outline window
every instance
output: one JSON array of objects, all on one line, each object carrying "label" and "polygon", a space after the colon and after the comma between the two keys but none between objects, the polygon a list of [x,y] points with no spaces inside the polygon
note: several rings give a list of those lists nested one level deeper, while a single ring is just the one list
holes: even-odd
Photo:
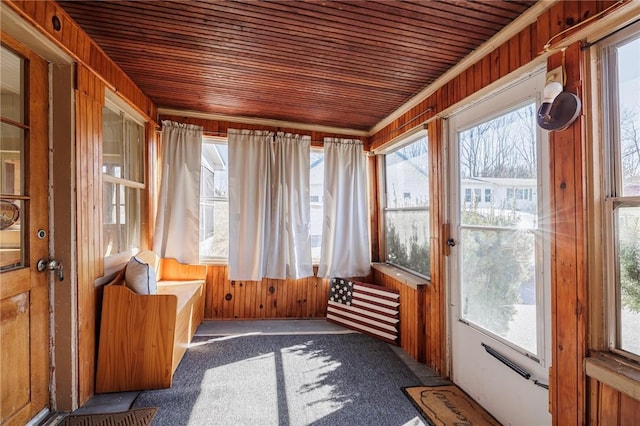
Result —
[{"label": "window", "polygon": [[144,210],[143,191],[145,187],[144,180],[143,150],[144,146],[144,126],[108,101],[103,109],[103,239],[104,243],[103,252],[105,257],[138,249],[140,248],[141,232],[141,215]]},{"label": "window", "polygon": [[[386,261],[389,263],[423,276],[428,277],[430,272],[429,257],[429,168],[427,140],[425,136],[390,152],[385,155],[384,169],[385,189],[384,222]],[[470,201],[472,196],[470,191],[468,197]]]},{"label": "window", "polygon": [[216,260],[224,260],[228,259],[229,241],[229,208],[228,185],[228,147],[226,142],[210,138],[205,138],[202,148],[200,207],[200,246],[199,251],[201,260],[209,261]]},{"label": "window", "polygon": [[[200,259],[205,262],[224,261],[228,260],[229,244],[229,205],[228,182],[228,146],[226,140],[207,137],[203,139],[201,172],[200,211]],[[322,149],[311,148],[310,155],[310,223],[312,254],[312,261],[317,263],[320,258],[323,222],[324,161],[324,153]]]},{"label": "window", "polygon": [[604,269],[614,271],[609,278],[611,301],[609,312],[610,324],[614,324],[610,338],[610,348],[640,360],[640,98],[640,32],[637,25],[632,31],[620,34],[603,48],[604,100],[605,152],[608,166],[606,189],[605,216],[610,224],[606,228],[609,267]]},{"label": "window", "polygon": [[318,263],[320,258],[323,224],[323,205],[324,183],[324,150],[316,148],[311,148],[310,153],[310,220],[311,240],[312,262]]},{"label": "window", "polygon": [[485,197],[484,201],[490,203],[492,200],[492,190],[490,189],[485,189]]}]

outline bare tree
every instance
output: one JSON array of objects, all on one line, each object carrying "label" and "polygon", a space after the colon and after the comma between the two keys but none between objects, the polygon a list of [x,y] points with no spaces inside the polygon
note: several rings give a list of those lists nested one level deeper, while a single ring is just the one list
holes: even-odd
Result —
[{"label": "bare tree", "polygon": [[483,123],[461,133],[459,137],[459,158],[462,176],[469,177],[534,178],[536,174],[536,142],[534,114],[535,105],[530,105]]}]

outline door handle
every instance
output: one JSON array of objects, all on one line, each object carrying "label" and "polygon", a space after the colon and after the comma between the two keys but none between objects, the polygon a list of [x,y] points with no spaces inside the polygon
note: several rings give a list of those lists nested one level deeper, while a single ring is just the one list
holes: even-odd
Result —
[{"label": "door handle", "polygon": [[456,243],[456,242],[453,238],[449,238],[447,241],[447,245],[450,247],[455,247]]},{"label": "door handle", "polygon": [[37,263],[37,269],[40,273],[46,270],[52,271],[56,271],[59,281],[64,281],[63,267],[63,263],[55,259],[40,259]]}]

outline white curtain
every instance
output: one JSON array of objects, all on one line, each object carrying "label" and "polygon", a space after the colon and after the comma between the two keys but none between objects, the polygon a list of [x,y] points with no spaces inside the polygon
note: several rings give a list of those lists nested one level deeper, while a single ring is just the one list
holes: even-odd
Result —
[{"label": "white curtain", "polygon": [[310,137],[290,134],[277,133],[271,143],[270,158],[270,220],[266,240],[266,248],[267,258],[265,276],[271,278],[301,278],[313,275],[311,248],[309,184],[310,178]]},{"label": "white curtain", "polygon": [[199,263],[199,204],[201,161],[202,127],[193,125],[182,124],[169,121],[162,121],[163,128],[161,145],[162,155],[162,172],[158,202],[158,207],[153,249],[161,257],[174,258],[183,263]]},{"label": "white curtain", "polygon": [[229,157],[229,207],[230,211],[229,248],[229,279],[258,281],[265,277],[279,279],[304,277],[313,275],[311,257],[309,197],[309,159],[310,137],[261,131],[228,129]]},{"label": "white curtain", "polygon": [[318,275],[324,277],[359,277],[367,275],[370,269],[369,224],[367,206],[367,180],[366,159],[361,141],[346,139],[324,138],[324,215],[321,254]]}]

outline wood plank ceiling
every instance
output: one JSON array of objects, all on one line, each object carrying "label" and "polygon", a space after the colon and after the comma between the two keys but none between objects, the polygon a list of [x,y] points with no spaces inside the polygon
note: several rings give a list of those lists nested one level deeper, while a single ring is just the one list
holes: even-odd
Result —
[{"label": "wood plank ceiling", "polygon": [[267,1],[228,0],[208,1],[66,1],[58,0],[65,10],[139,86],[158,106],[226,115],[270,119],[359,130],[369,130],[529,8],[535,1],[501,1],[437,0],[405,1],[388,0],[300,1],[283,0]]}]

